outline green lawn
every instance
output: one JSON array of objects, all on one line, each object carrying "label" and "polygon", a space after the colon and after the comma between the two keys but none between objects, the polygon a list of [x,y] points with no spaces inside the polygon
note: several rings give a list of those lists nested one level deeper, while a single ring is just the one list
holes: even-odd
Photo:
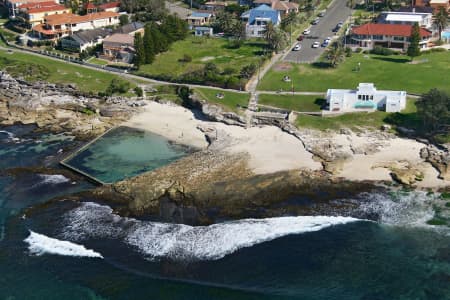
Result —
[{"label": "green lawn", "polygon": [[[201,88],[197,88],[193,90],[198,94],[205,100],[211,103],[217,104],[223,107],[227,110],[230,110],[238,113],[242,110],[238,107],[247,107],[249,100],[249,94],[245,93],[241,93],[225,91],[220,91],[212,89]],[[217,98],[216,95],[221,92],[224,96],[222,99]]]},{"label": "green lawn", "polygon": [[[376,55],[355,54],[336,68],[319,67],[312,64],[290,64],[291,70],[281,70],[276,66],[269,71],[258,86],[258,90],[291,90],[291,82],[283,82],[282,77],[287,74],[293,79],[295,91],[310,91],[325,92],[329,88],[354,88],[361,82],[373,82],[380,89],[405,90],[410,93],[423,93],[432,88],[437,88],[450,92],[449,76],[450,72],[450,51],[425,54],[415,59],[417,63],[411,64],[408,57],[401,55],[384,56]],[[354,71],[358,63],[362,64],[359,72]]]},{"label": "green lawn", "polygon": [[[214,64],[218,67],[220,72],[227,68],[232,68],[232,75],[238,75],[242,67],[251,63],[258,64],[261,58],[260,56],[263,52],[264,42],[251,41],[245,42],[239,49],[232,49],[228,48],[229,42],[223,38],[216,38],[198,37],[190,36],[184,40],[178,41],[172,44],[169,51],[158,55],[152,64],[141,66],[138,72],[140,74],[154,76],[163,76],[175,78],[184,74],[203,69],[204,65],[209,62]],[[180,62],[184,55],[188,55],[192,58],[192,62]]]},{"label": "green lawn", "polygon": [[89,63],[94,64],[95,64],[99,65],[104,66],[108,65],[108,61],[102,59],[98,59],[98,58],[93,57],[86,61]]},{"label": "green lawn", "polygon": [[416,113],[415,99],[408,99],[406,107],[401,113],[388,113],[380,111],[377,111],[369,113],[364,112],[356,113],[349,113],[332,117],[326,117],[306,115],[299,115],[296,121],[297,127],[310,128],[321,130],[338,130],[342,128],[348,128],[356,130],[359,128],[372,128],[379,129],[383,124],[387,124],[395,126],[400,126],[415,129],[419,128],[421,123]]},{"label": "green lawn", "polygon": [[259,94],[258,99],[258,103],[261,104],[291,110],[303,112],[315,112],[320,111],[321,105],[326,101],[323,97],[311,95],[281,95],[263,94]]},{"label": "green lawn", "polygon": [[28,80],[43,80],[54,83],[71,83],[76,85],[81,91],[88,92],[103,92],[108,86],[113,78],[119,77],[116,75],[93,70],[61,61],[52,60],[44,57],[21,53],[13,50],[13,53],[8,53],[4,51],[0,51],[0,68],[4,69],[16,76],[26,76]]}]

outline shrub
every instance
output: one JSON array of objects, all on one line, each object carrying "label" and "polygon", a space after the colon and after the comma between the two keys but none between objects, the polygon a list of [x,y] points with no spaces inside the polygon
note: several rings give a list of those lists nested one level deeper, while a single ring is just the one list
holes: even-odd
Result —
[{"label": "shrub", "polygon": [[185,53],[181,59],[179,59],[179,62],[182,62],[187,63],[192,61],[192,57],[190,55],[186,54]]},{"label": "shrub", "polygon": [[106,92],[105,90],[106,95],[111,95],[117,93],[121,93],[121,94],[125,93],[129,90],[130,86],[130,83],[127,81],[122,80],[115,78],[110,82],[110,84],[106,90]]},{"label": "shrub", "polygon": [[134,90],[135,94],[139,97],[142,97],[143,95],[143,91],[141,87],[137,86],[134,88]]},{"label": "shrub", "polygon": [[356,48],[355,52],[357,53],[361,53],[363,49],[359,47],[357,48]]},{"label": "shrub", "polygon": [[351,57],[352,55],[352,49],[350,47],[346,47],[345,49],[345,53],[346,57]]},{"label": "shrub", "polygon": [[257,68],[255,64],[250,64],[243,67],[240,72],[240,77],[243,78],[249,79],[250,78],[256,73]]},{"label": "shrub", "polygon": [[222,73],[224,75],[230,75],[235,73],[235,69],[230,67],[226,67],[226,69],[225,67]]},{"label": "shrub", "polygon": [[371,51],[372,54],[383,55],[387,56],[392,55],[396,52],[392,50],[391,49],[378,46],[375,46]]}]

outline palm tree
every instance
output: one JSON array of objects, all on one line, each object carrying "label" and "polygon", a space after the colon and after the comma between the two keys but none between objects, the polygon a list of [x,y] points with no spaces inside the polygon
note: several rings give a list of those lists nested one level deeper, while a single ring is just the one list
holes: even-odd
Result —
[{"label": "palm tree", "polygon": [[341,44],[339,43],[334,43],[327,53],[327,58],[330,64],[333,68],[337,67],[338,64],[344,59],[345,51]]},{"label": "palm tree", "polygon": [[434,25],[438,28],[439,34],[439,41],[441,41],[441,34],[443,29],[446,28],[449,22],[448,20],[449,16],[447,11],[442,7],[441,6],[438,12],[435,16],[433,22]]}]

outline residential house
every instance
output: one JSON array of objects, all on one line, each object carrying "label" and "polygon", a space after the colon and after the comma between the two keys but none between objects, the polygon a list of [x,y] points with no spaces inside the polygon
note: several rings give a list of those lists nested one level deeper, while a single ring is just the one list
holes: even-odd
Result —
[{"label": "residential house", "polygon": [[69,36],[65,37],[61,39],[61,47],[66,50],[77,52],[81,52],[86,50],[88,48],[94,47],[102,43],[104,38],[110,35],[110,31],[102,28],[97,29],[79,31]]},{"label": "residential house", "polygon": [[438,12],[439,11],[441,7],[448,11],[450,8],[450,1],[448,0],[430,0],[429,4],[432,9],[433,9],[434,13]]},{"label": "residential house", "polygon": [[266,5],[261,5],[257,7],[246,12],[241,15],[241,20],[246,23],[246,33],[247,37],[262,37],[266,29],[267,24],[271,23],[275,26],[279,26],[281,19],[279,11],[275,10],[270,7]]},{"label": "residential house", "polygon": [[188,18],[186,19],[191,30],[194,26],[202,26],[208,24],[209,24],[212,19],[213,15],[212,13],[197,12],[193,12],[190,16],[186,17]]},{"label": "residential house", "polygon": [[[8,13],[10,18],[14,18],[19,15],[19,7],[26,4],[36,3],[40,3],[49,2],[49,0],[5,0],[5,5],[8,10]],[[59,4],[59,0],[56,0],[52,2],[56,3],[54,4]]]},{"label": "residential house", "polygon": [[[389,24],[368,23],[363,25],[354,27],[351,30],[352,33],[351,38],[361,47],[372,49],[376,46],[406,50],[409,44],[409,40],[412,30],[413,25]],[[420,35],[421,39],[419,44],[420,48],[424,49],[428,47],[428,44],[432,35],[432,32],[424,28],[420,28]]]},{"label": "residential house", "polygon": [[120,2],[116,1],[114,2],[108,2],[101,4],[97,5],[91,2],[88,2],[85,7],[87,14],[92,13],[104,11],[112,12],[116,12],[116,13],[120,12]]},{"label": "residential house", "polygon": [[213,34],[213,28],[209,27],[205,27],[197,26],[199,27],[195,27],[194,30],[195,36],[212,36]]},{"label": "residential house", "polygon": [[431,29],[433,26],[433,17],[432,13],[428,13],[416,12],[413,8],[413,12],[406,12],[394,11],[382,12],[379,16],[378,23],[391,24],[413,25],[417,23],[424,28]]},{"label": "residential house", "polygon": [[253,2],[253,7],[257,7],[261,5],[265,5],[269,6],[273,9],[279,11],[281,17],[283,17],[287,15],[292,12],[298,13],[299,9],[299,5],[296,3],[287,1],[273,0],[256,0],[254,1]]},{"label": "residential house", "polygon": [[144,33],[144,24],[140,22],[131,22],[131,23],[124,25],[115,30],[114,33],[118,33],[127,34],[134,36],[137,33],[141,33],[142,36]]},{"label": "residential house", "polygon": [[56,3],[52,1],[48,1],[46,2],[30,3],[24,4],[19,7],[20,15],[28,25],[30,29],[35,25],[44,23],[44,18],[49,15],[69,13],[71,12],[71,9],[64,6]]},{"label": "residential house", "polygon": [[330,111],[337,112],[349,112],[361,110],[376,110],[376,109],[388,112],[399,112],[406,107],[406,98],[407,94],[406,91],[399,91],[377,90],[373,83],[360,83],[356,90],[342,89],[328,89],[326,96],[327,103]]},{"label": "residential house", "polygon": [[205,2],[201,7],[202,10],[211,11],[217,11],[224,10],[225,8],[228,4],[227,2],[217,1],[207,1],[209,2]]},{"label": "residential house", "polygon": [[74,33],[78,31],[96,29],[119,24],[119,14],[112,12],[98,12],[81,16],[70,13],[53,15],[48,16],[44,18],[44,24],[38,24],[32,28],[34,35],[42,39],[57,39]]},{"label": "residential house", "polygon": [[107,37],[103,41],[103,54],[101,58],[110,60],[123,62],[128,63],[132,63],[135,51],[134,46],[134,38],[132,35],[126,34],[117,33]]},{"label": "residential house", "polygon": [[431,7],[427,6],[402,6],[396,10],[394,11],[399,12],[407,12],[424,13],[433,13],[433,9]]}]

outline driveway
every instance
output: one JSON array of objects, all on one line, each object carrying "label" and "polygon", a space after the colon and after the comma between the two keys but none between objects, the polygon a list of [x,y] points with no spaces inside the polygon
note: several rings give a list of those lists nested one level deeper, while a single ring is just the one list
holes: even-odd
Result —
[{"label": "driveway", "polygon": [[[319,24],[310,26],[311,33],[300,42],[302,46],[301,51],[291,51],[285,56],[284,61],[303,63],[309,63],[315,61],[324,52],[326,48],[318,47],[320,48],[312,48],[312,44],[316,41],[322,43],[325,38],[329,37],[336,38],[332,31],[339,21],[346,21],[350,15],[351,11],[346,5],[347,0],[335,0],[328,9],[324,17],[320,18]],[[319,13],[317,10],[316,15]]]}]

